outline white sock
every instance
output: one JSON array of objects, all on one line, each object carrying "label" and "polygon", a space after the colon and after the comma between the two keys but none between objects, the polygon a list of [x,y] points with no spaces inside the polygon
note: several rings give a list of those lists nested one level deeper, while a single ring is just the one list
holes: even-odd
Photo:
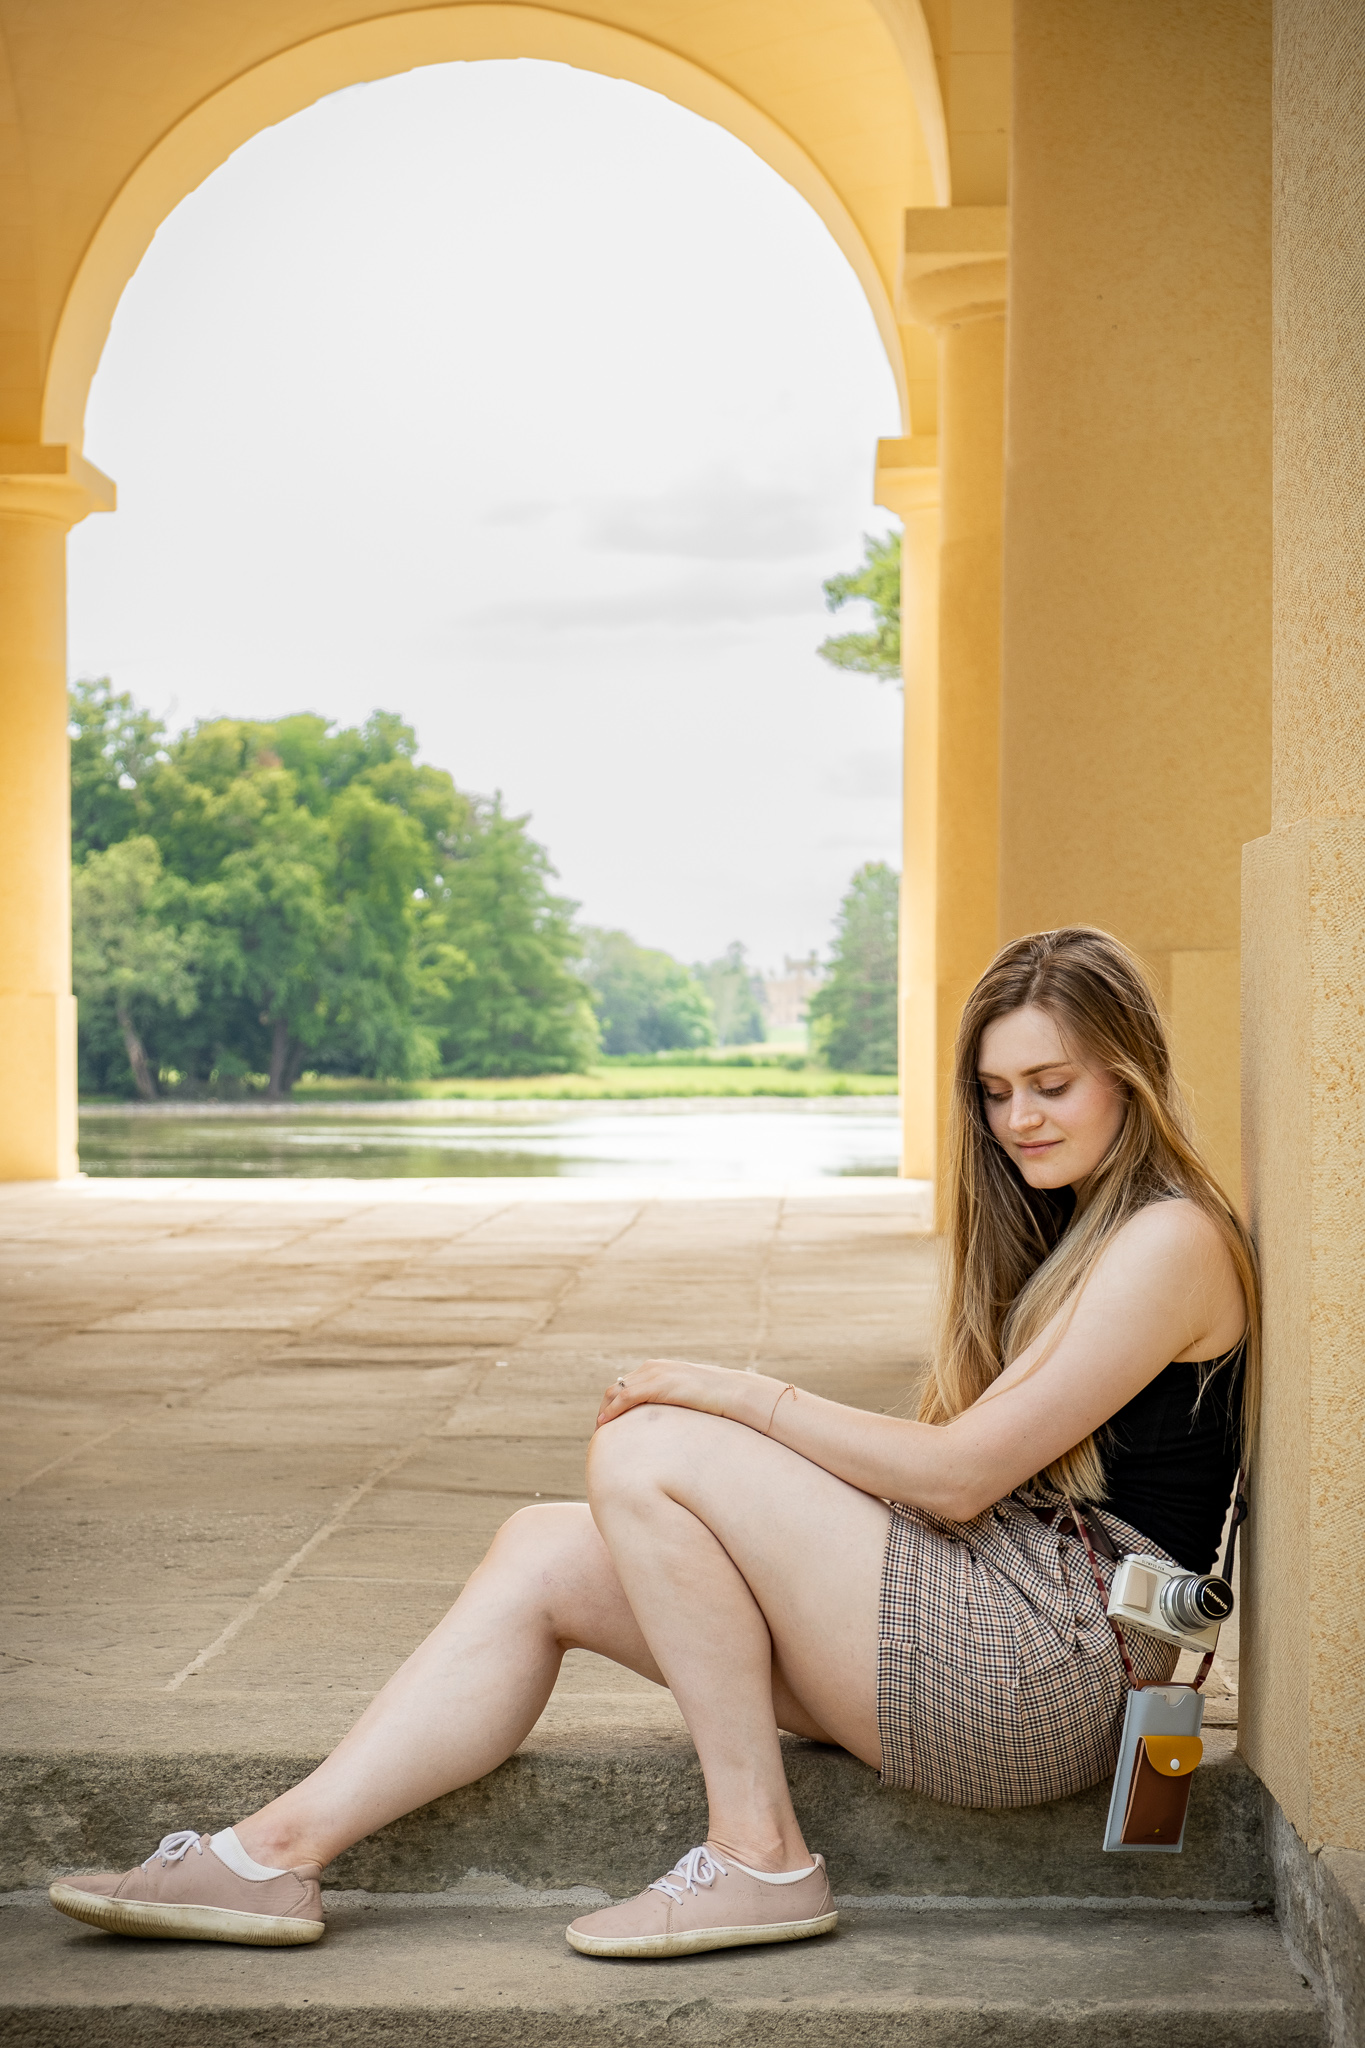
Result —
[{"label": "white sock", "polygon": [[274,1878],[286,1874],[283,1870],[264,1866],[255,1862],[244,1849],[233,1828],[229,1827],[210,1838],[210,1847],[222,1862],[241,1878],[259,1881]]},{"label": "white sock", "polygon": [[735,1866],[763,1882],[774,1884],[786,1884],[793,1883],[813,1873],[817,1867],[814,1862],[807,1867],[793,1871],[780,1873],[773,1873],[754,1870],[737,1861]]}]

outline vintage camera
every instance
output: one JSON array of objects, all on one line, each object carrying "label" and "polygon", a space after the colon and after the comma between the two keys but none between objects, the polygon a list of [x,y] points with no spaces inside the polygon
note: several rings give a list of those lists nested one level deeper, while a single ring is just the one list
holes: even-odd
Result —
[{"label": "vintage camera", "polygon": [[1191,1650],[1203,1652],[1216,1650],[1220,1625],[1231,1617],[1235,1602],[1231,1586],[1221,1577],[1186,1572],[1162,1559],[1136,1554],[1123,1557],[1116,1568],[1107,1610],[1110,1617]]}]

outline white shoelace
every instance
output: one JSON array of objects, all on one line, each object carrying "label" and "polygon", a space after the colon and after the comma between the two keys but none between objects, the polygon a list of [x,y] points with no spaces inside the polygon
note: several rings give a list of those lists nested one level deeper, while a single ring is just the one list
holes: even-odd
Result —
[{"label": "white shoelace", "polygon": [[710,1886],[717,1875],[728,1875],[727,1868],[714,1857],[704,1844],[687,1852],[666,1876],[652,1883],[647,1889],[657,1889],[671,1898],[675,1903],[681,1901],[685,1889],[695,1893],[699,1886]]},{"label": "white shoelace", "polygon": [[181,1830],[170,1833],[162,1839],[157,1849],[141,1864],[143,1869],[159,1858],[165,1864],[170,1864],[182,1859],[193,1846],[202,1855],[202,1846],[198,1832],[194,1830]]}]

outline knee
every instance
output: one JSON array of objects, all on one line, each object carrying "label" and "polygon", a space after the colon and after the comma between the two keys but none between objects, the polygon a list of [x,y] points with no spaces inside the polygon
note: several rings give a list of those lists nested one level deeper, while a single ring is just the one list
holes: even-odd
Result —
[{"label": "knee", "polygon": [[590,1501],[595,1505],[656,1491],[693,1453],[699,1426],[715,1420],[692,1411],[661,1405],[646,1405],[631,1410],[596,1431],[590,1443],[587,1462],[587,1478]]},{"label": "knee", "polygon": [[556,1502],[527,1506],[514,1513],[498,1529],[484,1562],[500,1574],[539,1590],[546,1582],[548,1576],[558,1578],[564,1566],[596,1535],[588,1507],[574,1503]]}]

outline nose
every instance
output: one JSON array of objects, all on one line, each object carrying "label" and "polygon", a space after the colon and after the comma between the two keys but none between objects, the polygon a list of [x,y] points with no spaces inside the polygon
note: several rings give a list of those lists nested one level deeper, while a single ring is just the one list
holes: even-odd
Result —
[{"label": "nose", "polygon": [[1012,1101],[1009,1119],[1009,1128],[1017,1132],[1035,1128],[1044,1120],[1043,1113],[1029,1103],[1027,1096],[1015,1095]]}]

